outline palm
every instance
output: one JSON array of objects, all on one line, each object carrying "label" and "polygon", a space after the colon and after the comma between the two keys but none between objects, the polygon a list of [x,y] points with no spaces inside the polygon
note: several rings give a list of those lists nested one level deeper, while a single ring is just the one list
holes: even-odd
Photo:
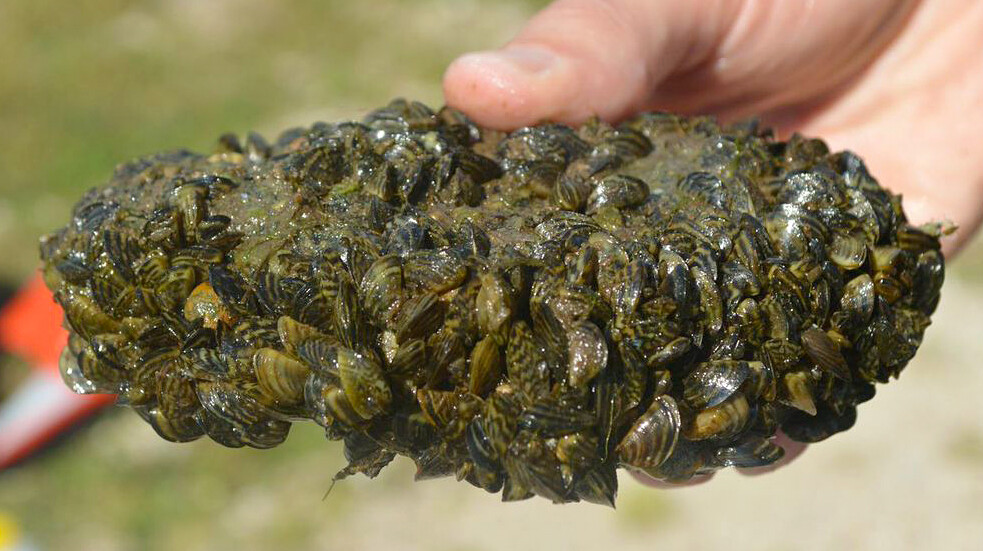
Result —
[{"label": "palm", "polygon": [[942,29],[923,25],[902,36],[880,55],[865,73],[858,76],[840,93],[823,102],[776,115],[781,128],[824,137],[834,149],[852,149],[864,157],[871,170],[885,186],[905,196],[905,209],[910,219],[917,223],[943,218],[957,222],[962,228],[945,247],[952,253],[970,237],[983,216],[983,163],[978,151],[972,151],[983,116],[983,83],[979,74],[983,66],[983,52],[977,47],[975,39],[958,40],[960,32],[983,28],[983,10],[976,4],[976,14],[959,14],[967,17],[958,28],[945,27],[952,34],[940,36]]}]

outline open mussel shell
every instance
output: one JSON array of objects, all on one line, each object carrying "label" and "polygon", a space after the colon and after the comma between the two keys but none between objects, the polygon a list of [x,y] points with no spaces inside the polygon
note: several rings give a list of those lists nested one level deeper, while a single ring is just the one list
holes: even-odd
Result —
[{"label": "open mussel shell", "polygon": [[505,133],[481,128],[452,108],[433,110],[418,102],[396,100],[358,122],[320,123],[267,140],[255,133],[220,138],[213,153],[162,153],[119,166],[106,187],[82,197],[69,224],[41,241],[45,280],[64,309],[70,337],[59,363],[65,383],[77,393],[114,393],[167,440],[185,442],[205,436],[225,446],[267,448],[282,443],[294,421],[312,420],[333,440],[343,440],[348,466],[335,476],[375,475],[398,454],[413,459],[420,479],[451,475],[510,501],[538,496],[557,502],[615,503],[618,467],[677,483],[725,467],[762,467],[783,457],[776,433],[809,443],[824,439],[857,423],[857,405],[874,397],[874,384],[897,377],[920,345],[944,281],[940,223],[914,227],[906,221],[899,198],[881,187],[853,153],[830,153],[822,141],[795,136],[781,142],[756,125],[721,126],[710,118],[647,112],[615,126],[595,119],[578,129],[547,123]]}]

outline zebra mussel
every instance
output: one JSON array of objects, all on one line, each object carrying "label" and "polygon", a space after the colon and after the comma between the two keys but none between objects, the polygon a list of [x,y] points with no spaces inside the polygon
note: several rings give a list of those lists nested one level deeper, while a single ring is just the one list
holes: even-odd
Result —
[{"label": "zebra mussel", "polygon": [[343,441],[349,465],[335,476],[375,475],[398,454],[415,460],[419,479],[452,475],[511,501],[539,495],[555,502],[615,503],[619,466],[675,483],[728,466],[753,467],[773,463],[784,453],[773,440],[779,429],[796,441],[817,442],[854,425],[858,404],[873,398],[875,384],[896,377],[914,355],[938,301],[944,273],[939,224],[915,227],[906,220],[899,197],[882,188],[851,152],[830,153],[822,141],[795,136],[780,142],[754,124],[722,126],[713,120],[647,112],[616,126],[593,119],[579,128],[545,124],[505,133],[479,128],[457,111],[398,100],[357,122],[325,123],[286,131],[272,144],[251,133],[244,146],[229,134],[209,156],[182,151],[153,155],[118,167],[108,186],[84,195],[69,224],[41,241],[45,280],[63,307],[71,337],[60,362],[64,379],[78,393],[115,393],[166,439],[181,442],[207,436],[224,446],[268,448],[283,442],[293,421],[310,420],[323,427],[328,438]]}]

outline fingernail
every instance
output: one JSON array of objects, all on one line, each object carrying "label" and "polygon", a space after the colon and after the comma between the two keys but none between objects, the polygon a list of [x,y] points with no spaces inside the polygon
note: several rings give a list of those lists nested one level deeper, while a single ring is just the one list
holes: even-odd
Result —
[{"label": "fingernail", "polygon": [[497,58],[502,62],[513,66],[516,70],[530,74],[534,74],[546,72],[556,65],[557,57],[554,53],[545,48],[534,46],[509,46],[503,49],[490,54],[490,56]]}]

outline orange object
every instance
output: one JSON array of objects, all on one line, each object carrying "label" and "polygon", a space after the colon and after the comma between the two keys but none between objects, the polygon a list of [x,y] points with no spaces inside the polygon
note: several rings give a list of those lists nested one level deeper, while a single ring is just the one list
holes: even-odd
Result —
[{"label": "orange object", "polygon": [[54,366],[56,370],[59,356],[67,341],[68,332],[62,326],[62,309],[54,300],[51,293],[44,284],[40,276],[35,276],[0,310],[0,348],[22,357],[40,366]]},{"label": "orange object", "polygon": [[62,311],[38,275],[21,289],[0,311],[0,348],[28,360],[37,371],[0,406],[0,469],[19,461],[62,432],[114,401],[115,395],[78,395],[70,391],[61,380],[58,365],[59,356],[67,341],[68,332],[62,326]]}]

